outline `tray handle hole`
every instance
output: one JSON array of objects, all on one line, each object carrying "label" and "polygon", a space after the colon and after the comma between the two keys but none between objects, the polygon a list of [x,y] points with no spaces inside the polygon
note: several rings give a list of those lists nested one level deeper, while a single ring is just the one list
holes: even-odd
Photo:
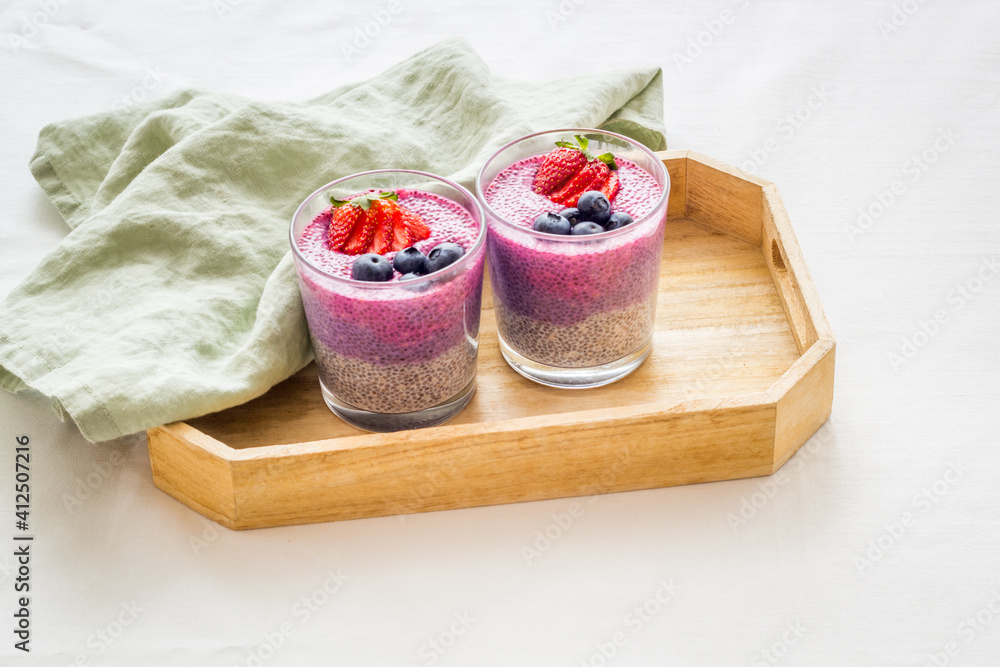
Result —
[{"label": "tray handle hole", "polygon": [[772,239],[771,244],[771,252],[772,264],[775,269],[779,271],[786,271],[786,266],[776,240]]}]

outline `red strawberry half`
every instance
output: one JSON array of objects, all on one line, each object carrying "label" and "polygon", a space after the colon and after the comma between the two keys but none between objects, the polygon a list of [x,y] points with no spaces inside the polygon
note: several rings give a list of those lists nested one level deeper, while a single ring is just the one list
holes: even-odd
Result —
[{"label": "red strawberry half", "polygon": [[[414,241],[411,233],[407,227],[403,224],[398,224],[393,227],[393,232],[391,246],[391,251],[398,251],[413,245]],[[409,212],[404,209],[400,209],[403,211]]]},{"label": "red strawberry half", "polygon": [[588,160],[581,150],[562,147],[546,155],[532,185],[533,192],[546,195],[555,191],[587,164]]},{"label": "red strawberry half", "polygon": [[618,174],[616,171],[612,171],[607,182],[599,189],[607,197],[609,201],[614,201],[614,200],[620,189],[620,182]]},{"label": "red strawberry half", "polygon": [[400,208],[395,202],[384,200],[377,200],[372,203],[367,215],[374,220],[374,227],[375,231],[371,246],[371,251],[380,255],[385,253],[391,248],[393,233],[393,228],[398,222],[399,217],[398,212]]},{"label": "red strawberry half", "polygon": [[554,202],[570,207],[575,206],[580,194],[589,190],[600,190],[612,201],[619,191],[619,181],[616,173],[617,165],[611,152],[595,156],[587,150],[589,143],[588,138],[575,134],[576,144],[563,141],[556,142],[558,148],[546,155],[533,181],[532,187],[535,192],[546,196]]},{"label": "red strawberry half", "polygon": [[359,216],[361,212],[361,208],[350,206],[335,208],[332,207],[325,212],[330,218],[329,235],[329,246],[331,250],[338,251],[342,250],[350,235],[358,221]]},{"label": "red strawberry half", "polygon": [[426,239],[430,236],[430,229],[419,216],[407,209],[400,207],[402,224],[409,232],[412,239],[410,245],[414,242]]},{"label": "red strawberry half", "polygon": [[379,254],[407,247],[430,236],[430,229],[416,214],[398,204],[398,195],[394,192],[374,192],[361,195],[348,200],[339,200],[331,197],[331,208],[320,215],[330,214],[329,249],[351,255],[358,255],[371,252]]}]

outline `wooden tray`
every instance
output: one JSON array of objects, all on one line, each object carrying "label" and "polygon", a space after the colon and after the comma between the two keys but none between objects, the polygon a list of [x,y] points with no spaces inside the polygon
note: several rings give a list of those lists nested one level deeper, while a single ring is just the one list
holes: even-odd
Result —
[{"label": "wooden tray", "polygon": [[147,431],[155,485],[191,508],[233,530],[368,517],[613,492],[772,474],[828,419],[832,403],[835,349],[834,340],[775,185],[691,151],[668,151],[660,154],[672,177],[653,352],[632,376],[609,386],[584,390],[560,390],[537,385],[509,369],[499,353],[491,296],[484,294],[477,393],[463,413],[442,427],[388,434],[370,434],[346,425],[324,405],[312,365],[255,400],[229,410]]}]

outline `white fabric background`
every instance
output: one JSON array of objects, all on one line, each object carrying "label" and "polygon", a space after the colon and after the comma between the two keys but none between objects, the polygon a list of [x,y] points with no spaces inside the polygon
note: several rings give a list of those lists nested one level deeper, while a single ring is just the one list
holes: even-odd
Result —
[{"label": "white fabric background", "polygon": [[[789,464],[784,485],[755,479],[605,496],[239,533],[221,530],[153,487],[144,437],[90,445],[35,396],[0,394],[0,663],[19,665],[777,665],[1000,665],[1000,386],[1000,280],[992,266],[1000,252],[1000,7],[994,2],[869,1],[597,2],[481,3],[399,0],[399,12],[364,49],[347,60],[342,49],[386,2],[293,3],[274,0],[181,0],[174,2],[4,0],[0,17],[0,297],[12,290],[68,231],[26,169],[43,124],[192,85],[270,99],[303,99],[373,74],[448,35],[465,35],[498,74],[541,79],[583,71],[655,63],[664,66],[668,143],[747,167],[778,184],[838,341],[836,396],[831,420]],[[22,434],[32,441],[33,652],[26,657],[12,649],[14,436]],[[530,564],[522,552],[577,501],[583,512]],[[895,369],[888,355],[901,353],[905,339],[921,344],[913,358]],[[903,191],[878,215],[879,194],[899,180]],[[331,570],[350,578],[332,595],[321,592]],[[857,561],[881,540],[882,557],[859,572]],[[702,50],[681,66],[676,59],[701,32]],[[877,212],[860,235],[851,233],[862,207]],[[665,605],[654,601],[661,579],[678,587]],[[947,318],[931,336],[919,332],[940,310]],[[743,525],[733,524],[745,502],[759,505]],[[617,632],[624,641],[610,660],[601,655]],[[912,159],[926,151],[935,162],[915,171]],[[322,602],[310,610],[299,601],[313,595]],[[897,30],[882,34],[897,7]],[[654,612],[642,619],[632,609],[645,604]],[[781,120],[800,110],[798,127]]]}]

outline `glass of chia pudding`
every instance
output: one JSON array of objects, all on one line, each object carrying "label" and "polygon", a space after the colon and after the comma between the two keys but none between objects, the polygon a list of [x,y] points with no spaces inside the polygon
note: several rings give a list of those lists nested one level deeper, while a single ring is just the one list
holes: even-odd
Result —
[{"label": "glass of chia pudding", "polygon": [[454,416],[469,402],[476,388],[476,370],[486,236],[481,205],[467,189],[442,178],[418,171],[378,170],[345,177],[319,188],[302,203],[291,220],[290,239],[323,396],[330,409],[350,424],[371,431],[386,432],[437,425]]},{"label": "glass of chia pudding", "polygon": [[488,263],[501,351],[510,366],[522,375],[548,386],[578,388],[599,386],[619,380],[640,366],[651,350],[670,177],[661,161],[646,147],[622,135],[591,129],[568,129],[531,134],[503,146],[483,165],[477,180],[477,192],[486,214]]}]

